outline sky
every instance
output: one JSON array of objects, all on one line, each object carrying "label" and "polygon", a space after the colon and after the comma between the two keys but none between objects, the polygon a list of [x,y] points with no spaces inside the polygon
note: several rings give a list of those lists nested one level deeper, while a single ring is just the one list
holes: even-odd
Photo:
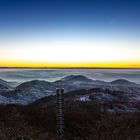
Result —
[{"label": "sky", "polygon": [[111,67],[140,68],[140,0],[0,0],[0,67]]}]

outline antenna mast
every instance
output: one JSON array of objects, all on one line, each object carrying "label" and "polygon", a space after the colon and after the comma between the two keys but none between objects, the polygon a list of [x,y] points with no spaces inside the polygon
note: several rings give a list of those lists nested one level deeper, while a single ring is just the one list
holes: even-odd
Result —
[{"label": "antenna mast", "polygon": [[64,89],[62,83],[62,76],[61,74],[61,79],[59,85],[60,86],[56,89],[57,103],[57,134],[62,137],[64,134]]}]

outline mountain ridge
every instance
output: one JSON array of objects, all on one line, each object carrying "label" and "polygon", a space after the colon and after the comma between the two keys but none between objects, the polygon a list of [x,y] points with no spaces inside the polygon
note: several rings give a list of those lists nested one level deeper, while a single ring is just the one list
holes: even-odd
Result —
[{"label": "mountain ridge", "polygon": [[[126,93],[126,95],[137,98],[138,97],[140,97],[140,86],[137,84],[124,79],[118,79],[111,82],[107,82],[103,81],[95,80],[90,79],[85,76],[81,75],[71,75],[63,78],[62,80],[63,81],[59,80],[53,82],[49,82],[44,80],[34,80],[25,82],[14,88],[6,90],[1,89],[0,96],[0,103],[3,103],[3,98],[5,104],[7,99],[7,103],[28,104],[46,96],[55,95],[55,90],[60,84],[61,81],[62,82],[64,89],[65,87],[65,92],[69,92],[78,90],[82,89],[86,89],[86,90],[94,88],[98,88],[103,90],[108,89],[114,91],[122,92]],[[5,85],[5,82],[0,82],[4,85]]]}]

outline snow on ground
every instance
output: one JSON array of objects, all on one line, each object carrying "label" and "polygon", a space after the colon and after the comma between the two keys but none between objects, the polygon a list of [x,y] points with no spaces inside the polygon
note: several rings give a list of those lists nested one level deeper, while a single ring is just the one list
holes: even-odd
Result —
[{"label": "snow on ground", "polygon": [[82,96],[83,95],[79,96],[76,98],[76,100],[86,102],[86,101],[90,101],[89,96],[90,95],[84,95]]},{"label": "snow on ground", "polygon": [[91,99],[95,99],[101,101],[109,101],[116,100],[118,98],[116,97],[115,97],[107,93],[101,92],[97,92],[99,93],[94,93],[91,95]]}]

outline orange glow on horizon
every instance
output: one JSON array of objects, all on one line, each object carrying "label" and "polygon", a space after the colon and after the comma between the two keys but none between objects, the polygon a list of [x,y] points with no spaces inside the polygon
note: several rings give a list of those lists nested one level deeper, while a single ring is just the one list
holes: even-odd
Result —
[{"label": "orange glow on horizon", "polygon": [[61,38],[39,39],[35,40],[28,38],[30,39],[12,40],[4,40],[0,42],[0,67],[39,67],[41,68],[46,67],[50,68],[52,67],[59,68],[63,67],[64,68],[70,68],[82,67],[84,68],[89,67],[98,68],[96,67],[103,68],[140,68],[140,44],[139,40],[129,39],[130,40],[125,39],[107,38],[92,38],[94,39],[89,38],[89,39],[85,38],[85,39],[81,38],[77,39],[78,38],[65,38],[59,37]]},{"label": "orange glow on horizon", "polygon": [[0,62],[0,67],[27,67],[36,68],[34,67],[42,68],[46,67],[49,68],[53,67],[58,68],[76,68],[74,67],[79,68],[87,68],[85,67],[94,68],[140,68],[140,61],[118,61],[102,62],[40,62],[28,61],[12,60],[5,60]]}]

